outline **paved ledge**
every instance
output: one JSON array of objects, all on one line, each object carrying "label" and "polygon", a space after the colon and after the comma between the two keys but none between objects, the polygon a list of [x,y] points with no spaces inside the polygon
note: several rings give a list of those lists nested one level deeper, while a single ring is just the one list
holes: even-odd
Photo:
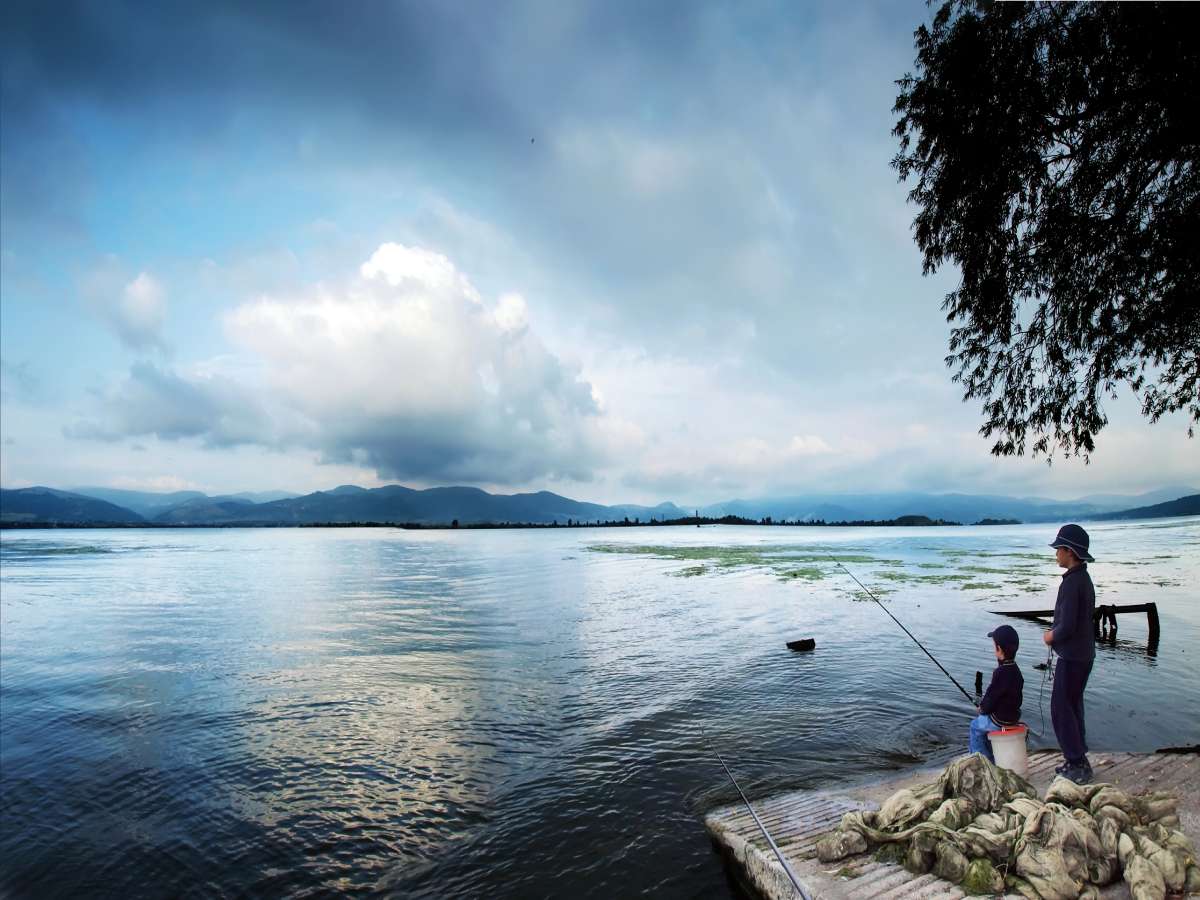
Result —
[{"label": "paved ledge", "polygon": [[[816,839],[836,826],[844,812],[856,809],[875,809],[896,790],[936,778],[942,767],[918,770],[890,778],[820,790],[791,792],[754,801],[755,811],[812,897],[827,900],[863,900],[876,897],[894,900],[957,900],[967,895],[958,887],[931,874],[915,875],[895,864],[877,862],[869,852],[827,866],[815,858]],[[1179,797],[1181,828],[1200,845],[1200,754],[1144,754],[1090,753],[1097,782],[1110,782],[1133,794],[1165,790]],[[743,804],[718,808],[705,817],[706,828],[742,882],[769,900],[797,897],[795,889]],[[1043,796],[1062,757],[1053,750],[1031,753],[1028,779]],[[1128,890],[1122,881],[1101,891],[1104,898],[1130,898]]]}]

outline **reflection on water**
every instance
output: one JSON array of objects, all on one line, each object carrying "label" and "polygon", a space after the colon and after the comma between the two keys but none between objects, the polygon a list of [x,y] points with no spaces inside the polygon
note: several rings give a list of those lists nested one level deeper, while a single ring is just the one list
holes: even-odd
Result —
[{"label": "reflection on water", "polygon": [[[954,687],[838,568],[840,561],[880,597],[964,685],[989,664],[994,610],[1052,607],[1058,576],[1047,546],[1053,527],[848,529],[725,528],[461,532],[300,529],[0,533],[0,889],[15,896],[305,894],[695,896],[728,890],[699,822],[704,809],[735,799],[704,738],[721,749],[751,795],[825,783],[945,757],[963,747],[968,710]],[[1200,519],[1094,526],[1094,579],[1103,603],[1158,603],[1164,637],[1152,648],[1143,617],[1123,616],[1118,635],[1102,641],[1088,693],[1089,734],[1098,749],[1144,750],[1197,743],[1200,615],[1186,589],[1200,573]],[[1026,650],[1026,721],[1039,727],[1040,624],[1014,620]],[[794,654],[784,644],[799,637],[816,638],[815,652]]]}]

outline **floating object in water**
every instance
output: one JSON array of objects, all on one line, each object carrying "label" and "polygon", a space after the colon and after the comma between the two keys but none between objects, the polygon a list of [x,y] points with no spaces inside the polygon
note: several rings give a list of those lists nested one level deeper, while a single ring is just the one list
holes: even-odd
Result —
[{"label": "floating object in water", "polygon": [[988,737],[995,759],[995,765],[1009,770],[1022,777],[1026,776],[1028,769],[1026,741],[1027,727],[1022,724],[1006,726],[1001,729],[988,732]]},{"label": "floating object in water", "polygon": [[810,651],[815,649],[815,639],[808,638],[787,642],[787,648],[794,651]]}]

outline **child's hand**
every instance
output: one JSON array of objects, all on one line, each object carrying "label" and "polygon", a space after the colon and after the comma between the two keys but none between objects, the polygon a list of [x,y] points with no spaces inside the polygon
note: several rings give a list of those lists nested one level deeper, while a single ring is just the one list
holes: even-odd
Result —
[{"label": "child's hand", "polygon": [[1042,639],[1044,643],[1048,646],[1052,644],[1053,638],[1053,630],[1044,632]]}]

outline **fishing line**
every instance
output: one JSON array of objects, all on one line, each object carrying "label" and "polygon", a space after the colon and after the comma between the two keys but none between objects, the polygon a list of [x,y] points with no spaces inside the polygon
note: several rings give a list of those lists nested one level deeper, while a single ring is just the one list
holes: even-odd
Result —
[{"label": "fishing line", "polygon": [[948,671],[925,647],[884,605],[847,567],[830,554],[825,555],[855,581],[855,582],[920,648],[956,686],[972,706],[977,705],[975,700]]},{"label": "fishing line", "polygon": [[1052,646],[1048,651],[1047,659],[1043,676],[1039,689],[1039,708],[1041,716],[1041,736],[1045,734],[1045,715],[1043,699],[1045,685],[1051,681],[1053,677],[1053,662],[1054,652]]},{"label": "fishing line", "polygon": [[707,734],[701,724],[701,731],[705,741],[711,752],[715,754],[726,774],[738,792],[745,806],[783,867],[786,873],[802,900],[813,900],[795,874],[779,848],[754,810],[751,804],[719,752],[709,739]]}]

